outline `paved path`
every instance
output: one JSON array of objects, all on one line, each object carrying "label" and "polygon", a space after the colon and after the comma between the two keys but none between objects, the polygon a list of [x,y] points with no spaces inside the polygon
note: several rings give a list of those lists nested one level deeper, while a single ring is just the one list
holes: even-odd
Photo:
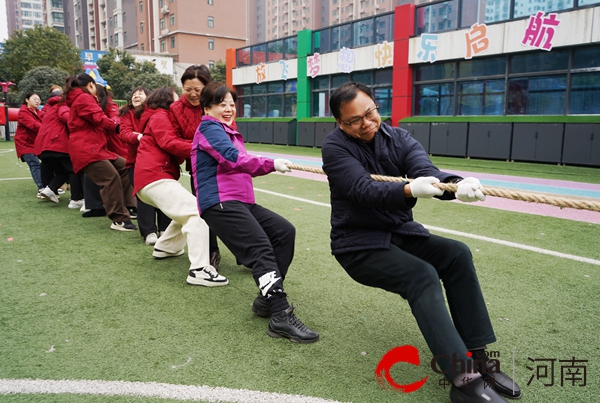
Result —
[{"label": "paved path", "polygon": [[[484,186],[491,186],[517,190],[542,192],[559,195],[600,199],[600,185],[576,182],[512,176],[449,170],[444,170],[464,177],[471,176],[477,177]],[[587,211],[568,208],[561,209],[550,205],[526,202],[488,196],[485,202],[473,203],[479,207],[484,207],[573,220],[592,223],[600,224],[600,212]],[[322,167],[321,158],[259,152],[251,153],[272,158],[287,158],[295,164]],[[311,173],[299,171],[293,171],[292,176],[321,181],[326,181],[325,175]]]}]

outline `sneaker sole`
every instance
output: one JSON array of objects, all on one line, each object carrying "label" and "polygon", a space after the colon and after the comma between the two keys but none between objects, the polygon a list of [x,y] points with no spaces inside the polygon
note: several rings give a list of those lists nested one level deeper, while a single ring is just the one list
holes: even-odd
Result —
[{"label": "sneaker sole", "polygon": [[186,281],[188,285],[202,286],[211,287],[225,286],[229,284],[228,280],[223,281],[219,282],[205,280],[203,279],[199,279],[192,277],[188,276],[188,277]]},{"label": "sneaker sole", "polygon": [[50,197],[42,193],[41,192],[42,199],[52,202],[56,204],[60,203],[59,202],[58,198],[56,201],[54,200]]},{"label": "sneaker sole", "polygon": [[280,333],[273,330],[269,327],[267,330],[267,333],[270,337],[275,338],[286,338],[290,340],[292,342],[303,344],[308,344],[313,343],[319,340],[320,336],[319,335],[314,339],[300,339],[296,337],[288,335],[285,333]]},{"label": "sneaker sole", "polygon": [[125,232],[132,232],[138,230],[136,229],[131,229],[120,227],[114,227],[111,225],[110,229]]},{"label": "sneaker sole", "polygon": [[155,259],[159,260],[173,257],[177,257],[182,255],[185,253],[183,249],[179,252],[175,253],[170,253],[162,251],[158,251],[154,250],[152,255]]}]

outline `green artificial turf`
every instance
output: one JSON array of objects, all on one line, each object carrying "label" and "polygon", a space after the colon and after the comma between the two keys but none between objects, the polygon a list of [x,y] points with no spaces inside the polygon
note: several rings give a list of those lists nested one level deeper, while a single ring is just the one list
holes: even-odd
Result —
[{"label": "green artificial turf", "polygon": [[[0,141],[0,178],[28,178],[0,181],[0,378],[119,380],[217,386],[304,395],[357,403],[388,402],[448,402],[448,391],[437,383],[442,378],[428,367],[431,357],[407,305],[399,296],[359,285],[350,279],[331,255],[329,247],[329,208],[283,197],[287,195],[329,204],[328,184],[279,174],[255,178],[256,202],[288,218],[297,228],[296,255],[284,285],[299,318],[322,335],[316,344],[299,345],[266,336],[267,320],[252,315],[250,305],[257,291],[249,270],[236,265],[234,257],[222,246],[221,272],[229,278],[231,285],[212,289],[185,285],[188,256],[156,261],[138,233],[110,231],[108,218],[81,218],[79,211],[66,209],[68,193],[58,205],[38,200],[26,165],[17,161],[13,153],[2,153],[14,145]],[[498,342],[489,347],[500,352],[503,371],[511,373],[512,355],[515,351],[516,379],[524,391],[522,402],[596,402],[599,380],[597,325],[600,319],[599,266],[457,236],[450,236],[470,245]],[[427,225],[495,238],[599,260],[600,225],[489,209],[461,203],[421,200],[414,209],[415,219]],[[408,383],[429,376],[425,386],[410,395],[380,388],[373,373],[381,357],[393,347],[413,344],[421,352],[421,366],[398,364],[390,371],[397,382]],[[0,402],[164,402],[170,399],[60,395],[0,395]],[[573,358],[587,360],[587,387],[560,385],[559,361]],[[529,359],[551,358],[557,360],[555,385],[547,388],[539,379],[526,384],[533,373]],[[267,152],[304,153],[311,149],[247,145],[249,149]]]}]

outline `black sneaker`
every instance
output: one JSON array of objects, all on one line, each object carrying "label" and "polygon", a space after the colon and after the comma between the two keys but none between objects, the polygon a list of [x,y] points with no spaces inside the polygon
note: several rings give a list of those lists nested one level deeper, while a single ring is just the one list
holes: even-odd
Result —
[{"label": "black sneaker", "polygon": [[479,378],[461,387],[451,386],[450,398],[452,403],[508,403],[505,399],[500,396],[497,392],[482,379],[484,378]]},{"label": "black sneaker", "polygon": [[298,343],[311,343],[316,342],[319,338],[319,334],[311,330],[298,319],[293,313],[294,308],[290,306],[287,310],[282,311],[272,315],[268,327],[267,334],[274,338],[288,338],[290,341]]},{"label": "black sneaker", "polygon": [[125,231],[136,231],[138,228],[130,221],[126,221],[124,222],[113,222],[110,227],[110,228],[114,230]]},{"label": "black sneaker", "polygon": [[211,266],[208,266],[203,268],[190,270],[187,279],[187,284],[192,285],[200,285],[209,287],[224,286],[228,284],[228,279],[220,274]]},{"label": "black sneaker", "polygon": [[264,297],[259,291],[259,294],[253,302],[252,305],[252,312],[256,315],[260,317],[266,318],[270,317],[270,305],[266,297]]},{"label": "black sneaker", "polygon": [[82,216],[82,217],[86,218],[93,217],[97,217],[106,216],[106,210],[103,208],[99,209],[92,209],[83,213]]},{"label": "black sneaker", "polygon": [[131,208],[128,208],[130,214],[130,218],[133,219],[137,219],[137,208],[133,207],[129,207]]}]

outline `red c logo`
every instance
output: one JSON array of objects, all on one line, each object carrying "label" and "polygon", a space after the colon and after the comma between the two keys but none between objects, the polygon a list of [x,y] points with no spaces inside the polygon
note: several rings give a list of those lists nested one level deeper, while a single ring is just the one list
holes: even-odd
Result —
[{"label": "red c logo", "polygon": [[425,383],[428,378],[428,376],[418,381],[405,385],[397,384],[390,375],[389,371],[394,364],[404,362],[412,364],[416,366],[420,364],[419,352],[414,346],[408,345],[403,346],[395,347],[386,353],[378,364],[375,371],[376,380],[381,387],[385,389],[396,389],[406,393],[410,393],[416,391]]}]

